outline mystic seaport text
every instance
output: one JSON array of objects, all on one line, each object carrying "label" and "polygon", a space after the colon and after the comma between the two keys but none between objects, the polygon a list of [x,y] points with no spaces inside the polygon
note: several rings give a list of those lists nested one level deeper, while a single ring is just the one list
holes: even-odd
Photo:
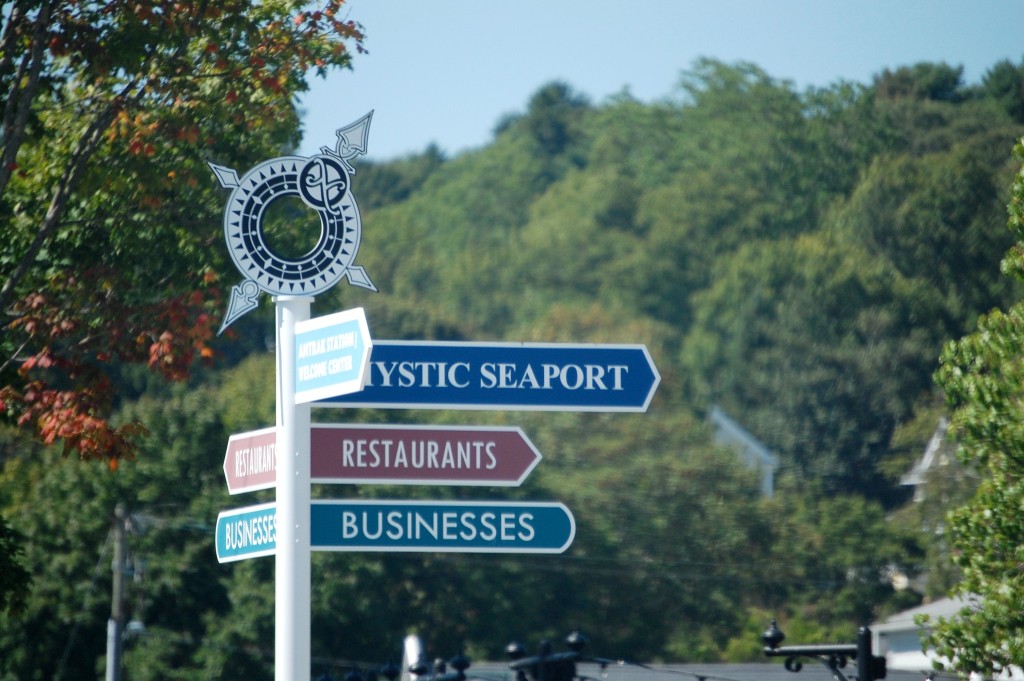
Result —
[{"label": "mystic seaport text", "polygon": [[623,391],[623,379],[629,368],[625,365],[589,364],[561,364],[543,363],[539,365],[493,362],[485,362],[474,368],[469,362],[372,361],[368,386],[439,388],[467,388],[474,385],[483,389],[506,389],[549,390],[555,388],[576,390]]}]

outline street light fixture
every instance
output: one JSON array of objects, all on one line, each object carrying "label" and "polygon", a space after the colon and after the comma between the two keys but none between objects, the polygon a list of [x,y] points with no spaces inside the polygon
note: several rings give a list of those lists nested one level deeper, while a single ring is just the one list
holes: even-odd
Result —
[{"label": "street light fixture", "polygon": [[807,658],[816,659],[829,669],[837,681],[848,681],[847,677],[839,670],[846,666],[848,660],[853,659],[857,661],[857,681],[873,681],[886,678],[886,661],[884,657],[872,655],[871,630],[865,626],[859,627],[856,644],[821,644],[786,646],[780,646],[785,637],[774,619],[762,635],[764,646],[764,654],[769,657],[785,657],[785,668],[792,672],[798,672],[803,668],[799,658]]},{"label": "street light fixture", "polygon": [[563,652],[555,653],[550,641],[542,641],[538,655],[527,657],[525,649],[519,642],[511,642],[506,649],[506,653],[512,661],[508,667],[516,672],[516,681],[527,681],[527,672],[534,681],[572,681],[576,675],[576,662],[582,658],[582,651],[588,643],[587,639],[579,630],[575,630],[566,637],[566,643],[570,650]]},{"label": "street light fixture", "polygon": [[[471,660],[461,652],[451,659],[447,663],[441,658],[434,659],[433,674],[428,675],[431,669],[423,658],[409,667],[409,671],[418,677],[420,681],[466,681],[465,670],[471,666]],[[449,665],[456,671],[450,672],[446,671]]]}]

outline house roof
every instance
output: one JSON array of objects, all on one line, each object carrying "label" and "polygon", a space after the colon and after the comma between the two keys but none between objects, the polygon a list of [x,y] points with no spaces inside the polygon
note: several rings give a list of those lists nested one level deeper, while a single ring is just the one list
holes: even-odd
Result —
[{"label": "house roof", "polygon": [[752,456],[756,459],[755,463],[773,468],[778,465],[778,459],[765,445],[731,418],[721,409],[717,406],[712,406],[709,418],[716,427],[715,440],[722,444],[739,446],[748,457]]},{"label": "house roof", "polygon": [[926,476],[929,470],[939,463],[936,458],[946,439],[949,422],[944,415],[940,420],[928,443],[922,456],[916,461],[911,469],[900,479],[900,484],[906,486],[915,486],[924,484]]},{"label": "house roof", "polygon": [[896,613],[881,621],[871,625],[872,631],[876,633],[886,633],[898,631],[912,631],[920,628],[915,622],[915,618],[919,615],[927,615],[931,617],[950,617],[956,614],[965,606],[970,605],[970,601],[959,598],[942,598],[923,605]]},{"label": "house roof", "polygon": [[[733,664],[675,664],[651,665],[612,664],[605,667],[592,663],[582,663],[577,665],[578,678],[594,681],[828,681],[834,681],[833,673],[824,665],[812,659],[801,659],[802,669],[798,674],[788,671],[780,660],[775,662]],[[466,672],[468,678],[484,681],[514,681],[515,677],[506,664],[496,663],[473,664]],[[923,681],[928,674],[928,670],[912,671],[889,670],[885,681]],[[852,661],[839,671],[850,681],[856,676],[856,662]],[[957,677],[943,674],[933,677],[938,681]]]}]

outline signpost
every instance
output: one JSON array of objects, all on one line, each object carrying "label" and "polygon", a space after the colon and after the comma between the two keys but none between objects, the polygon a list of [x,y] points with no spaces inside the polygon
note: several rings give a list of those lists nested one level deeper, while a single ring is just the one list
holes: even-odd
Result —
[{"label": "signpost", "polygon": [[[311,425],[310,405],[344,407],[645,412],[661,379],[645,346],[637,345],[372,341],[362,308],[309,319],[312,299],[346,277],[354,285],[376,291],[365,270],[353,262],[362,236],[359,209],[350,190],[351,160],[366,152],[371,113],[336,133],[336,146],[309,157],[283,156],[260,163],[241,176],[232,168],[209,164],[222,186],[231,190],[223,221],[229,253],[244,278],[233,288],[221,330],[257,306],[261,291],[276,296],[276,426],[230,437],[223,469],[230,493],[276,488],[276,502],[221,512],[216,525],[216,555],[221,563],[268,555],[275,555],[275,681],[297,681],[309,676],[311,659],[311,550],[521,553],[562,553],[575,537],[575,520],[564,504],[551,502],[387,501],[311,501],[311,482],[518,486],[542,458],[519,428],[338,425]],[[264,236],[265,205],[282,197],[296,197],[319,214],[321,229],[317,242],[302,256],[292,257],[276,252]]]},{"label": "signpost", "polygon": [[[277,365],[276,380],[277,413],[275,451],[276,473],[275,560],[275,681],[296,681],[308,677],[310,669],[311,621],[311,574],[309,532],[309,453],[310,401],[361,389],[371,345],[361,309],[309,321],[312,298],[347,277],[350,283],[376,291],[364,269],[353,262],[361,240],[361,218],[351,187],[352,159],[366,152],[372,111],[357,121],[336,131],[335,150],[325,147],[311,157],[284,156],[262,162],[241,176],[232,168],[209,164],[222,186],[231,190],[224,214],[224,232],[230,256],[245,278],[233,288],[221,331],[242,315],[256,308],[261,291],[275,296]],[[298,258],[278,253],[264,234],[265,206],[284,197],[296,197],[319,214],[321,230],[310,250]],[[227,533],[224,550],[231,551]]]},{"label": "signpost", "polygon": [[344,396],[320,399],[316,406],[436,409],[637,412],[646,411],[661,380],[645,345],[625,345],[395,341],[375,341],[368,380],[362,391]]}]

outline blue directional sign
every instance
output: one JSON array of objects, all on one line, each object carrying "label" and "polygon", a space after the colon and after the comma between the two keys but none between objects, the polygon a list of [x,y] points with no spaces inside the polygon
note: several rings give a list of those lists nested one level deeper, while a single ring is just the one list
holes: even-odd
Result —
[{"label": "blue directional sign", "polygon": [[216,554],[219,562],[223,563],[261,556],[273,555],[276,548],[276,505],[271,503],[224,511],[218,515],[216,526]]},{"label": "blue directional sign", "polygon": [[316,401],[317,406],[399,408],[642,412],[647,410],[661,377],[644,345],[375,341],[367,383],[360,392]]},{"label": "blue directional sign", "polygon": [[494,502],[353,500],[349,501],[314,501],[311,510],[311,544],[313,549],[339,551],[419,552],[530,553],[562,553],[572,543],[575,533],[575,519],[563,504],[551,502]]},{"label": "blue directional sign", "polygon": [[295,388],[295,402],[299,404],[319,399],[343,395],[360,390],[366,378],[372,344],[363,308],[349,310],[299,322],[295,326],[295,339],[294,348],[296,377]]}]

